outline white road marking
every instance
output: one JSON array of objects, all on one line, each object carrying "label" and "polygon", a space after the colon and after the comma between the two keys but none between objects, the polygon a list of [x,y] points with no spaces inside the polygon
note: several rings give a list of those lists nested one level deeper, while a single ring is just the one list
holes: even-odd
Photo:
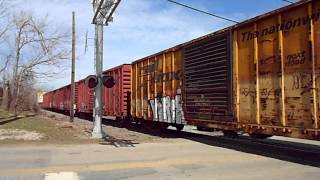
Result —
[{"label": "white road marking", "polygon": [[48,173],[45,175],[45,179],[43,180],[79,180],[79,177],[77,173],[73,172],[61,172],[59,173]]}]

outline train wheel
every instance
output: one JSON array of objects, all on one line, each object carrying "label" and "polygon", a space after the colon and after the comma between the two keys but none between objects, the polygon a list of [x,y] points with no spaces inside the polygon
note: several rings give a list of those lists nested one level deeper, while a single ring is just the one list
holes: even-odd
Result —
[{"label": "train wheel", "polygon": [[237,132],[236,131],[228,130],[223,130],[223,132],[224,136],[229,137],[230,137],[234,138],[238,136]]},{"label": "train wheel", "polygon": [[200,131],[204,131],[204,128],[202,127],[197,126],[197,130]]},{"label": "train wheel", "polygon": [[182,124],[176,124],[175,126],[177,130],[178,131],[182,131],[184,127],[184,125]]},{"label": "train wheel", "polygon": [[167,123],[161,123],[161,130],[166,130],[169,126],[169,124]]},{"label": "train wheel", "polygon": [[158,132],[162,130],[162,124],[161,126],[160,122],[152,122],[150,126],[149,125],[149,129],[153,132]]},{"label": "train wheel", "polygon": [[214,132],[214,129],[210,128],[202,127],[197,126],[197,130],[200,131],[213,132]]},{"label": "train wheel", "polygon": [[261,134],[257,133],[252,133],[248,135],[252,138],[259,139],[266,139],[272,137],[272,135]]}]

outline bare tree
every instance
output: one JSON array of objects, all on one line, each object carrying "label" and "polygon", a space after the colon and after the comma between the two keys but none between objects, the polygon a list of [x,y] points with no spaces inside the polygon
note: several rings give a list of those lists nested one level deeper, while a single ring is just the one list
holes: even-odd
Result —
[{"label": "bare tree", "polygon": [[2,61],[3,65],[0,69],[0,73],[4,72],[6,69],[9,63],[10,58],[8,56],[5,60],[5,58],[1,58],[1,63]]},{"label": "bare tree", "polygon": [[70,59],[70,49],[68,45],[70,33],[61,31],[59,27],[51,26],[48,22],[47,18],[39,19],[35,18],[32,14],[22,12],[13,18],[13,22],[15,34],[15,47],[13,69],[13,73],[12,94],[13,102],[12,106],[16,113],[19,103],[23,88],[25,82],[34,82],[35,78],[47,77],[51,77],[57,73],[53,70],[62,65],[65,60]]},{"label": "bare tree", "polygon": [[5,16],[8,12],[9,7],[8,6],[8,0],[0,0],[0,18]]},{"label": "bare tree", "polygon": [[[6,17],[8,17],[7,16],[9,12],[10,4],[8,1],[9,0],[0,0],[0,46],[5,40],[5,36],[8,31],[10,27],[10,24]],[[10,59],[9,56],[0,54],[0,75],[3,71],[4,72],[8,65]]]}]

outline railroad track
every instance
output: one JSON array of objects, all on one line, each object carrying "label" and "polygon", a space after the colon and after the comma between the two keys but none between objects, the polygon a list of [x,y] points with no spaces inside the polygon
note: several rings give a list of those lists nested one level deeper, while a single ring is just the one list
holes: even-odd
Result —
[{"label": "railroad track", "polygon": [[220,147],[230,149],[247,153],[259,155],[280,160],[312,166],[316,167],[320,167],[320,146],[318,145],[309,144],[298,142],[293,142],[274,139],[268,139],[262,140],[258,139],[254,139],[247,136],[240,136],[232,138],[221,135],[209,135],[214,133],[203,134],[199,134],[195,132],[190,132],[186,131],[178,132],[174,130],[168,129],[162,133],[170,133],[165,136],[177,137],[187,139],[216,147]]},{"label": "railroad track", "polygon": [[[215,147],[219,147],[238,151],[253,154],[259,155],[267,157],[310,166],[320,167],[320,145],[309,144],[302,142],[295,142],[284,140],[280,140],[272,138],[262,140],[258,139],[254,139],[248,136],[241,135],[233,138],[223,136],[222,133],[212,132],[208,132],[198,131],[194,129],[186,128],[186,130],[180,132],[172,129],[162,130],[152,130],[133,123],[131,124],[127,124],[123,127],[118,121],[103,119],[102,123],[107,125],[126,128],[129,130],[161,137],[166,138],[179,138],[186,139],[205,144]],[[91,121],[91,118],[86,118],[86,120]]]},{"label": "railroad track", "polygon": [[196,138],[192,138],[192,140],[198,141],[206,144],[244,152],[253,154],[260,155],[272,158],[291,162],[318,167],[320,167],[320,146],[316,145],[294,142],[285,141],[273,139],[267,139],[263,140],[255,139],[245,136],[239,136],[234,138],[219,136],[201,135],[201,137]]}]

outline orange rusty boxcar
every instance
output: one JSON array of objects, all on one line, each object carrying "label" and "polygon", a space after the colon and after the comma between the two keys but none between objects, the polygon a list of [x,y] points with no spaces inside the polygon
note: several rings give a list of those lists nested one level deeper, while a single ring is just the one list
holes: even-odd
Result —
[{"label": "orange rusty boxcar", "polygon": [[263,137],[274,135],[320,140],[319,122],[320,48],[320,1],[305,0],[252,19],[199,39],[185,44],[184,58],[185,76],[184,83],[186,119],[189,124],[204,127],[235,131],[244,131],[254,136]]},{"label": "orange rusty boxcar", "polygon": [[131,116],[137,120],[146,120],[155,124],[160,124],[166,126],[171,125],[175,126],[180,131],[186,123],[184,116],[182,105],[182,80],[183,76],[182,71],[182,48],[178,46],[132,63],[131,78]]},{"label": "orange rusty boxcar", "polygon": [[219,129],[228,132],[244,131],[255,137],[266,137],[274,135],[320,140],[319,124],[320,48],[320,1],[304,0],[232,26],[139,60],[132,63],[131,110],[132,117],[139,120],[145,119],[151,122],[175,126],[181,128],[185,124],[195,125],[199,127]]}]

